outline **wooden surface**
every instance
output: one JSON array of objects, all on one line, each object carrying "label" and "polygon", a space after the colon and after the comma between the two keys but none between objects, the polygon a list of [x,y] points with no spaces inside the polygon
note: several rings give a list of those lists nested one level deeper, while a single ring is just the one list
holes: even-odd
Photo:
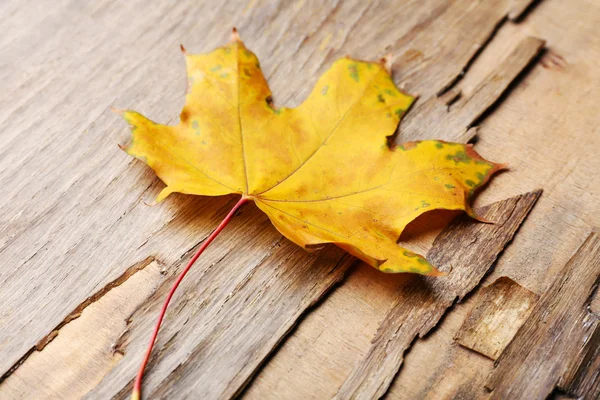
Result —
[{"label": "wooden surface", "polygon": [[459,344],[486,356],[495,361],[512,340],[531,312],[538,300],[538,296],[507,277],[500,277],[495,282],[480,290],[474,305],[454,339]]},{"label": "wooden surface", "polygon": [[556,278],[537,304],[532,313],[511,344],[497,361],[497,366],[486,386],[492,393],[491,399],[515,399],[548,398],[557,388],[576,398],[597,399],[600,395],[600,382],[598,382],[598,371],[589,371],[590,367],[597,368],[597,350],[600,343],[600,316],[590,311],[591,299],[595,296],[600,280],[600,236],[594,232],[587,239],[581,247]]},{"label": "wooden surface", "polygon": [[[208,51],[227,40],[230,27],[237,26],[246,44],[258,54],[278,105],[297,105],[332,61],[346,54],[369,60],[392,52],[395,82],[421,97],[401,125],[399,141],[426,138],[466,141],[477,131],[477,150],[490,160],[509,163],[511,170],[496,177],[478,200],[480,206],[544,187],[544,194],[485,280],[506,276],[543,297],[557,276],[572,276],[562,268],[595,226],[599,226],[600,168],[600,118],[597,112],[600,52],[600,3],[591,0],[530,2],[526,0],[454,0],[289,2],[285,1],[157,2],[100,0],[96,2],[24,0],[1,3],[0,82],[0,181],[4,190],[0,202],[0,398],[103,398],[126,396],[162,299],[180,268],[231,207],[234,198],[204,198],[176,195],[157,207],[146,206],[163,186],[149,169],[125,156],[115,145],[125,139],[127,128],[107,107],[133,108],[162,123],[175,122],[184,100],[185,74],[179,43],[192,52]],[[380,324],[394,308],[398,293],[417,279],[408,275],[387,276],[354,261],[333,247],[310,255],[283,239],[254,206],[244,208],[191,271],[171,305],[145,380],[145,395],[156,398],[226,398],[239,394],[248,398],[328,398],[347,393],[344,388],[373,346],[371,340],[389,327]],[[456,344],[453,339],[474,303],[469,297],[449,310],[445,318],[430,322],[431,332],[421,340],[407,341],[411,351],[382,377],[393,399],[483,397],[493,361]],[[570,395],[588,389],[599,364],[597,353],[585,350],[586,363],[568,368],[572,373],[558,381],[555,395]],[[417,251],[427,252],[442,226],[422,232],[423,219],[401,239]]]},{"label": "wooden surface", "polygon": [[397,293],[393,303],[382,321],[366,355],[356,366],[335,396],[342,399],[349,398],[369,399],[382,397],[387,391],[402,363],[405,351],[417,336],[423,337],[437,324],[454,302],[463,298],[475,287],[493,264],[499,254],[511,239],[541,194],[541,190],[498,202],[482,209],[480,215],[496,224],[475,224],[466,216],[457,218],[443,230],[435,240],[426,257],[443,271],[448,272],[449,279],[435,279],[414,277]]}]

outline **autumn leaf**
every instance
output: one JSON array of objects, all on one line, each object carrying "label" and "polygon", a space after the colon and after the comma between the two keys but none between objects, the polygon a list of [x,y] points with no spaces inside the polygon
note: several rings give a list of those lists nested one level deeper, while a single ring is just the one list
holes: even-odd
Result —
[{"label": "autumn leaf", "polygon": [[297,108],[276,108],[256,56],[236,37],[231,43],[208,54],[186,55],[189,89],[179,125],[173,126],[158,125],[136,112],[126,111],[123,115],[132,128],[132,141],[124,148],[127,153],[146,162],[167,185],[156,200],[161,201],[173,192],[213,196],[237,193],[255,202],[285,237],[309,250],[325,243],[334,243],[383,272],[410,272],[433,275],[438,272],[423,257],[397,245],[397,240],[407,224],[423,213],[434,209],[465,210],[470,213],[469,198],[500,166],[482,159],[469,145],[432,141],[410,142],[390,150],[386,137],[392,135],[414,99],[397,88],[383,65],[346,58],[336,61],[320,79],[307,99]]},{"label": "autumn leaf", "polygon": [[398,90],[384,64],[343,58],[337,61],[319,80],[309,97],[297,108],[276,108],[256,56],[246,48],[234,29],[233,41],[209,54],[187,55],[188,91],[179,124],[172,126],[156,124],[135,111],[123,111],[122,115],[132,128],[131,142],[122,148],[129,154],[147,163],[167,186],[156,198],[160,202],[173,192],[197,195],[215,196],[235,193],[241,195],[241,199],[214,232],[207,238],[176,281],[164,304],[136,381],[132,397],[139,398],[143,373],[170,298],[193,263],[229,221],[238,207],[248,201],[254,201],[284,236],[309,251],[331,242],[384,272],[410,272],[428,275],[440,274],[425,258],[397,245],[398,238],[407,225],[421,214],[435,209],[463,210],[475,217],[469,205],[470,196],[503,166],[484,160],[468,145],[433,140],[406,143],[393,149],[388,146],[388,136],[393,135],[403,115],[410,107],[415,98]]}]

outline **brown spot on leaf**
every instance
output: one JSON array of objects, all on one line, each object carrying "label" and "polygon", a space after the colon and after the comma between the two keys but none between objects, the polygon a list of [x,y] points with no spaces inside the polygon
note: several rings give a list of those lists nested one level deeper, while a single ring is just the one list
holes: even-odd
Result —
[{"label": "brown spot on leaf", "polygon": [[181,112],[180,117],[181,122],[187,122],[189,118],[189,112],[185,109]]},{"label": "brown spot on leaf", "polygon": [[414,142],[409,142],[403,143],[403,144],[399,146],[402,150],[410,150],[416,147],[418,142],[412,141]]}]

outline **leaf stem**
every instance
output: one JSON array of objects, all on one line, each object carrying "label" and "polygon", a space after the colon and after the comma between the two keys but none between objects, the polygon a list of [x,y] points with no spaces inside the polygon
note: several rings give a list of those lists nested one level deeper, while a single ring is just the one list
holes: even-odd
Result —
[{"label": "leaf stem", "polygon": [[144,372],[147,365],[160,328],[162,322],[170,301],[178,287],[195,262],[204,251],[229,222],[237,210],[249,200],[248,197],[243,196],[234,206],[223,220],[204,242],[189,261],[185,268],[178,277],[171,288],[163,304],[156,323],[147,349],[136,378],[131,396],[131,400],[139,400],[141,397],[141,388]]}]

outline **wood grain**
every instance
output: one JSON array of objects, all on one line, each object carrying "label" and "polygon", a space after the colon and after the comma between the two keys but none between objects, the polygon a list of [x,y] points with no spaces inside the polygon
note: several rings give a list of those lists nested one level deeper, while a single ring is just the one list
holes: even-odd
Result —
[{"label": "wood grain", "polygon": [[[480,5],[470,1],[357,2],[305,4],[258,2],[242,6],[236,1],[194,4],[162,2],[151,8],[139,0],[121,4],[107,0],[90,4],[64,0],[50,6],[36,1],[2,3],[6,35],[0,41],[4,61],[0,67],[4,97],[0,101],[3,126],[0,148],[1,183],[6,190],[1,200],[0,256],[4,267],[0,273],[0,368],[6,380],[33,356],[36,344],[49,342],[42,350],[50,360],[62,357],[49,340],[78,320],[63,324],[94,293],[112,293],[103,289],[150,255],[167,271],[162,284],[126,320],[129,330],[117,341],[124,355],[88,396],[108,396],[125,391],[133,376],[162,295],[189,254],[204,239],[230,205],[230,200],[176,196],[165,205],[149,208],[145,205],[162,187],[150,171],[121,154],[115,145],[127,130],[107,109],[108,105],[138,109],[159,122],[173,122],[181,106],[186,83],[178,46],[182,42],[192,52],[207,51],[225,41],[230,27],[237,25],[249,46],[259,54],[275,96],[290,106],[299,103],[318,76],[335,58],[350,52],[355,57],[373,59],[390,50],[401,55],[394,68],[397,81],[410,90],[419,90],[424,101],[458,80],[515,3],[499,0]],[[202,394],[213,398],[236,394],[303,313],[342,278],[349,265],[335,249],[316,256],[303,253],[284,242],[261,214],[251,207],[243,212],[193,271],[174,302],[145,383],[148,393]],[[456,26],[471,26],[471,37],[465,41],[460,30],[447,28]],[[86,369],[87,359],[81,359],[79,368],[95,376],[99,372]],[[440,47],[438,32],[446,32],[444,46]],[[187,390],[176,389],[178,382],[187,382]],[[408,61],[411,52],[420,51],[422,55]]]},{"label": "wood grain", "polygon": [[402,363],[404,352],[417,336],[423,337],[432,329],[456,300],[462,298],[473,289],[487,272],[505,246],[510,240],[537,200],[542,191],[536,191],[495,203],[481,210],[482,215],[497,223],[493,224],[475,223],[467,218],[460,217],[446,228],[436,239],[431,250],[427,253],[427,259],[449,274],[447,278],[433,279],[424,278],[414,282],[398,293],[395,301],[382,322],[367,354],[353,370],[338,392],[337,398],[354,398],[361,399],[379,398],[385,394]]},{"label": "wood grain", "polygon": [[[511,50],[516,42],[531,34],[546,39],[547,49],[540,60],[516,86],[509,90],[507,98],[480,125],[477,148],[491,159],[508,163],[511,170],[498,176],[480,196],[478,201],[491,202],[502,196],[514,195],[538,186],[544,188],[544,193],[510,245],[505,250],[492,272],[485,280],[486,285],[501,276],[507,276],[536,293],[543,294],[592,229],[600,225],[600,216],[597,199],[600,195],[600,161],[595,150],[600,144],[599,118],[595,93],[600,87],[600,76],[596,67],[600,49],[600,38],[594,35],[595,28],[600,22],[600,5],[596,2],[565,2],[546,0],[538,3],[520,23],[504,25],[475,62],[460,84],[462,91],[471,92],[489,72],[490,66],[498,62],[498,55]],[[414,342],[388,394],[388,399],[468,399],[485,395],[484,385],[493,368],[493,362],[475,353],[454,345],[452,338],[473,304],[468,301],[457,305],[426,339]],[[597,371],[591,363],[589,373]],[[331,343],[341,343],[330,338]]]},{"label": "wood grain", "polygon": [[501,277],[491,284],[482,289],[478,294],[473,308],[469,313],[455,337],[456,341],[463,346],[486,356],[493,360],[497,359],[504,349],[508,345],[527,318],[539,298],[536,294],[521,286],[509,278]]},{"label": "wood grain", "polygon": [[429,138],[432,131],[439,129],[440,121],[444,121],[443,125],[446,132],[445,139],[450,141],[461,142],[467,142],[472,135],[468,134],[469,128],[476,124],[484,113],[491,108],[510,85],[535,58],[543,49],[545,42],[539,38],[527,37],[520,41],[516,47],[479,83],[469,95],[463,94],[459,90],[448,92],[443,96],[429,99],[409,117],[402,127],[403,133],[411,138]]},{"label": "wood grain", "polygon": [[[307,327],[306,336],[298,340],[291,339],[268,364],[245,394],[249,398],[264,398],[266,392],[273,398],[289,397],[294,398],[318,398],[334,396],[342,382],[352,370],[352,364],[358,361],[367,349],[371,334],[375,333],[376,328],[370,331],[364,328],[377,325],[389,302],[395,298],[394,292],[413,282],[406,279],[373,276],[369,271],[362,271],[358,276],[354,270],[350,278],[355,280],[356,284],[350,283],[346,291],[338,291],[321,309],[326,317],[322,319],[309,319],[302,324]],[[471,101],[471,91],[465,93],[462,100],[471,104],[472,119],[465,118],[468,114],[464,110],[459,119],[453,116],[462,108],[448,108],[445,104],[445,98],[437,98],[437,92],[441,90],[444,81],[440,79],[437,90],[430,89],[435,75],[432,71],[432,77],[418,82],[422,87],[415,88],[423,89],[429,96],[422,96],[402,124],[399,137],[400,141],[435,137],[450,140],[467,140],[472,137],[473,129],[467,131],[467,127],[473,123],[479,115],[496,102],[506,88],[535,57],[543,46],[543,41],[525,37],[523,41],[514,41],[514,47],[501,56],[510,61],[494,65],[488,72],[490,77],[497,76],[502,79],[490,79],[483,76],[480,91],[486,95]],[[491,23],[497,16],[496,11],[484,7],[471,10],[469,16],[458,16],[448,11],[449,15],[444,14],[445,21],[435,21],[427,29],[441,29],[456,24],[464,24],[463,29],[468,29],[469,19],[489,19],[490,35],[495,31],[491,26],[503,20]],[[405,45],[417,48],[432,48],[432,56],[441,63],[429,66],[434,70],[441,67],[446,61],[438,57],[437,39],[431,36],[425,35]],[[439,119],[426,134],[411,128],[411,117],[416,121],[428,119],[431,110],[440,110]],[[342,320],[336,327],[344,329],[340,332],[330,328],[331,320]],[[380,301],[371,300],[372,290],[382,295]],[[395,64],[402,67],[404,60],[401,56]],[[331,340],[337,341],[336,347],[331,347]],[[423,69],[431,60],[425,59]],[[360,333],[356,332],[356,326],[361,326]],[[450,24],[450,18],[458,18]],[[409,47],[405,52],[412,54]],[[493,90],[486,90],[489,84]],[[380,312],[374,314],[373,308]],[[360,312],[356,311],[358,307],[362,308]]]},{"label": "wood grain", "polygon": [[[476,0],[273,2],[268,1],[178,2],[96,2],[23,0],[1,2],[0,61],[0,177],[0,353],[0,398],[59,397],[61,377],[78,370],[82,376],[73,397],[126,394],[161,298],[180,266],[231,206],[231,199],[203,199],[178,196],[157,207],[145,207],[162,187],[150,171],[121,154],[114,144],[126,136],[126,127],[106,110],[108,105],[138,109],[158,121],[172,124],[181,108],[185,86],[184,70],[178,47],[181,42],[192,52],[208,51],[226,41],[231,26],[238,26],[247,45],[258,53],[278,104],[298,105],[333,59],[346,54],[372,60],[392,51],[396,83],[421,96],[399,131],[399,141],[434,137],[468,139],[474,131],[464,134],[469,125],[481,123],[477,149],[489,159],[509,163],[512,170],[497,177],[477,201],[484,204],[544,186],[546,192],[486,281],[505,275],[537,293],[544,293],[592,227],[599,226],[598,112],[600,41],[596,31],[600,21],[600,4],[588,0],[562,1]],[[412,284],[414,278],[381,276],[363,265],[354,266],[344,282],[309,315],[272,358],[268,357],[308,308],[326,294],[348,271],[348,264],[338,263],[342,254],[308,255],[294,252],[255,209],[247,208],[213,245],[176,298],[168,320],[172,328],[161,333],[145,393],[178,398],[177,379],[194,387],[180,396],[227,397],[239,392],[261,365],[265,366],[245,395],[250,398],[326,398],[334,395],[357,361],[364,357],[379,323],[398,291]],[[437,398],[472,398],[481,394],[487,373],[493,368],[490,360],[453,344],[452,338],[473,305],[470,299],[454,306],[425,339],[414,342],[387,397],[394,399]],[[82,322],[92,312],[101,318],[119,292],[119,299],[134,298],[135,307],[111,313],[106,335],[88,334],[88,348],[101,351],[65,362],[69,332],[84,332]],[[505,58],[530,36],[544,38],[549,48],[524,78],[489,80]],[[572,398],[574,393],[597,393],[598,353],[589,350],[580,365],[572,368],[552,396]],[[435,233],[412,242],[417,250],[427,252]],[[460,105],[476,97],[484,81],[486,98],[473,102],[474,110]],[[242,326],[254,318],[263,324],[246,329]],[[151,257],[155,263],[129,274]],[[597,295],[589,309],[597,309]],[[122,293],[123,287],[140,293]],[[117,354],[108,343],[117,342]],[[25,382],[38,384],[25,390]],[[153,280],[143,280],[150,270]],[[597,333],[588,340],[597,344]]]},{"label": "wood grain", "polygon": [[[60,331],[60,335],[49,336],[44,342],[39,344],[38,351],[33,352],[2,384],[2,398],[27,398],[38,399],[51,397],[60,398],[81,398],[100,382],[104,376],[123,358],[123,350],[119,348],[117,341],[127,326],[126,320],[134,310],[146,301],[163,279],[162,266],[155,261],[149,259],[131,276],[123,280],[121,284],[116,283],[94,301],[90,301],[88,305],[69,318],[56,332]],[[83,368],[80,360],[86,360],[86,364]]]},{"label": "wood grain", "polygon": [[589,307],[600,281],[600,235],[593,231],[540,299],[529,317],[509,346],[497,361],[497,367],[486,385],[492,392],[490,399],[529,399],[546,398],[551,395],[557,386],[574,397],[590,399],[597,398],[600,394],[600,386],[597,381],[598,348],[600,335],[600,322],[597,315],[590,312]]}]

